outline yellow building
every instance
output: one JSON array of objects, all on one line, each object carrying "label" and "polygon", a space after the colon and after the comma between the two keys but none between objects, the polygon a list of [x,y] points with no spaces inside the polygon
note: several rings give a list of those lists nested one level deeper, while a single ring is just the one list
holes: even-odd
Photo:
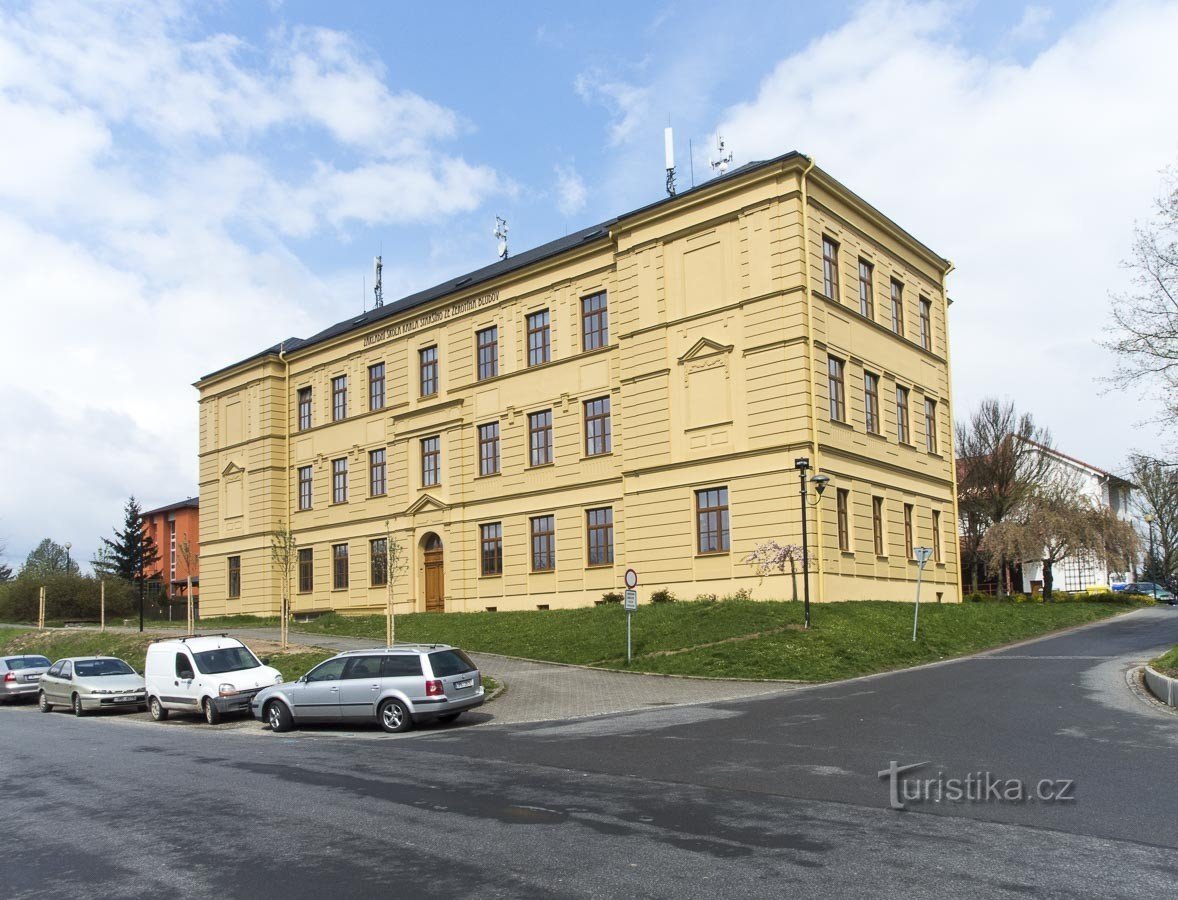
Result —
[{"label": "yellow building", "polygon": [[287,341],[199,380],[202,612],[273,614],[280,609],[282,576],[272,560],[271,537],[290,523],[300,554],[291,578],[294,611],[380,611],[385,603],[383,545],[387,533],[400,553],[392,589],[398,611],[561,608],[590,604],[621,588],[626,567],[639,571],[641,599],[665,586],[682,599],[747,590],[760,599],[790,597],[789,575],[760,578],[744,560],[759,542],[800,543],[799,456],[831,480],[808,510],[815,600],[911,599],[917,570],[912,547],[928,545],[935,553],[924,574],[927,599],[959,599],[957,528],[944,279],[951,265],[798,153],[734,170],[688,191],[341,322],[310,338]]}]

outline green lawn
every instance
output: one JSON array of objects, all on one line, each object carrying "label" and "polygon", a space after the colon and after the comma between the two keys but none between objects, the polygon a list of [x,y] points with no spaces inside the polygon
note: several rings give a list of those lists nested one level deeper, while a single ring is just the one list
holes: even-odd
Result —
[{"label": "green lawn", "polygon": [[[33,653],[45,655],[52,660],[72,656],[107,655],[122,658],[138,672],[143,671],[147,646],[160,635],[119,632],[77,631],[64,632],[56,631],[40,633],[34,631],[0,628],[0,653]],[[293,680],[320,662],[334,655],[334,651],[316,651],[311,652],[277,653],[270,656],[270,664],[281,672],[285,680]]]},{"label": "green lawn", "polygon": [[[634,671],[724,677],[825,681],[909,666],[973,652],[1107,617],[1138,607],[1130,602],[1003,603],[923,604],[917,642],[911,641],[912,604],[870,601],[813,605],[811,630],[799,630],[803,616],[800,602],[733,601],[643,605],[633,616]],[[483,613],[409,614],[397,618],[398,641],[445,642],[471,650],[560,662],[625,668],[625,613],[619,605],[570,610]],[[383,638],[384,617],[349,617],[330,615],[298,627],[296,632]]]},{"label": "green lawn", "polygon": [[1165,654],[1151,661],[1150,665],[1156,670],[1171,677],[1178,678],[1178,646],[1176,646]]}]

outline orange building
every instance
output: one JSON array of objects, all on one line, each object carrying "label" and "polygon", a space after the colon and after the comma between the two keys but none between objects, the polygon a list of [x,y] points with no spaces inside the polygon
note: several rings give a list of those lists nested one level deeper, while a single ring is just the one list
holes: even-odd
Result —
[{"label": "orange building", "polygon": [[[194,601],[199,600],[199,498],[193,497],[142,513],[143,528],[155,542],[159,555],[159,563],[149,574],[149,578],[158,579],[166,586],[166,594],[169,598],[184,599],[189,573],[192,579]],[[190,572],[185,563],[184,543],[187,539],[192,566]]]}]

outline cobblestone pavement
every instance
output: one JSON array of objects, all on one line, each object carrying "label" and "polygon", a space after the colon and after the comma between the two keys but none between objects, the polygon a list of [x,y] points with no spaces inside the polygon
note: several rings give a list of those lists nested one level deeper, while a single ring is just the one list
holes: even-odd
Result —
[{"label": "cobblestone pavement", "polygon": [[[485,724],[501,724],[550,721],[684,704],[736,699],[782,692],[797,689],[789,684],[670,677],[598,670],[521,660],[496,655],[471,652],[471,656],[482,672],[506,685],[506,691],[492,703],[465,718],[485,718]],[[290,639],[301,644],[341,650],[370,648],[384,645],[381,641],[323,635],[291,630]],[[244,640],[254,637],[269,640],[278,639],[277,629],[231,629],[230,633]]]}]

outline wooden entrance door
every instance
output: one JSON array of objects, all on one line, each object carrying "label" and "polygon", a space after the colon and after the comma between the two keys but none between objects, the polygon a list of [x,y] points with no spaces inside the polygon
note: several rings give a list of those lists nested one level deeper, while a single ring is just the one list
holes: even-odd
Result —
[{"label": "wooden entrance door", "polygon": [[444,553],[441,541],[436,535],[430,535],[427,539],[424,546],[425,608],[427,612],[444,611]]}]

